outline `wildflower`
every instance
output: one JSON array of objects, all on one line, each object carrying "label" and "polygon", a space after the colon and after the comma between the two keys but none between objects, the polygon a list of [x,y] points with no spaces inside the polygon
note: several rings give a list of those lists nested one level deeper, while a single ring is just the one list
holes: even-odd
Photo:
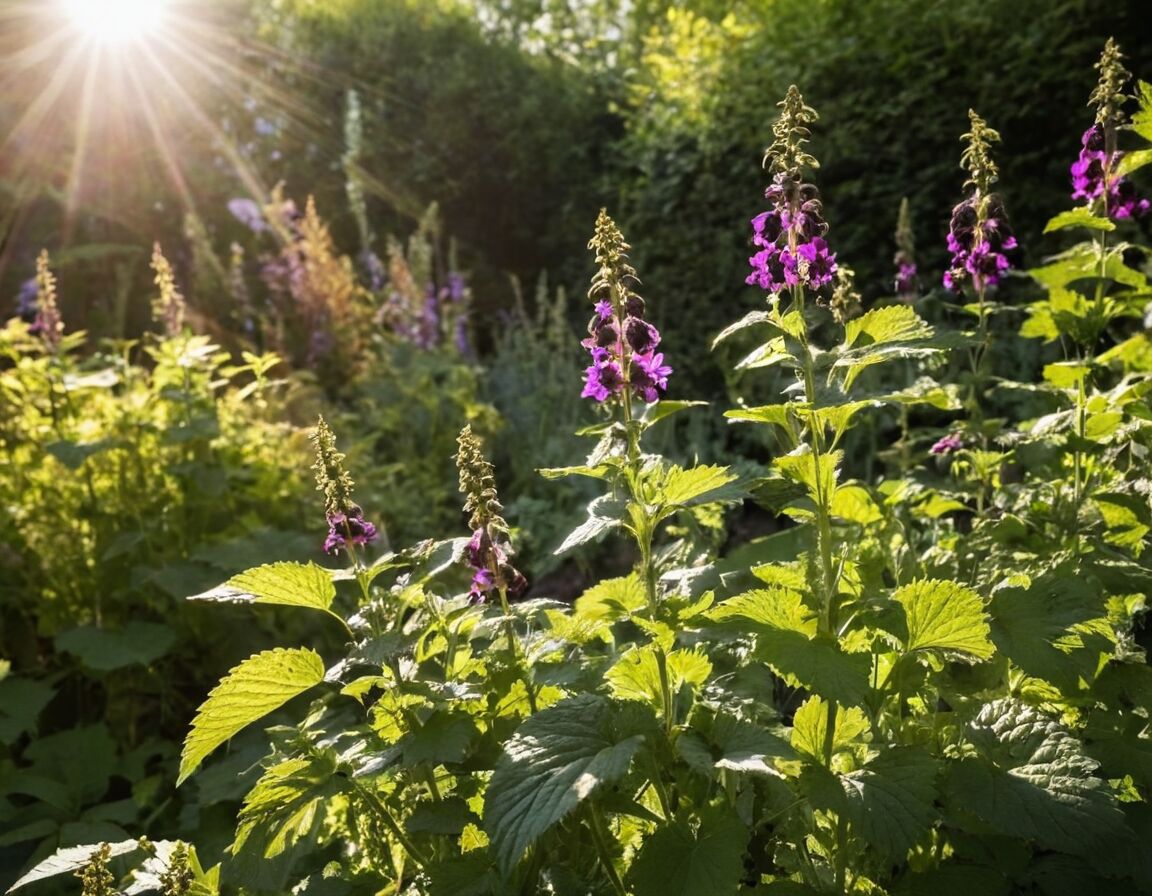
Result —
[{"label": "wildflower", "polygon": [[1114,221],[1145,216],[1152,207],[1148,200],[1137,196],[1134,186],[1126,176],[1115,173],[1123,155],[1116,147],[1116,131],[1127,121],[1122,107],[1127,98],[1123,88],[1131,76],[1122,63],[1123,56],[1113,40],[1109,39],[1096,67],[1100,72],[1100,80],[1088,103],[1097,107],[1096,122],[1082,135],[1080,155],[1070,168],[1074,199],[1081,199],[1093,206],[1103,198],[1103,213]]},{"label": "wildflower", "polygon": [[952,259],[951,267],[944,274],[944,284],[948,289],[959,291],[969,279],[977,291],[996,287],[1012,265],[1009,254],[1019,246],[1008,224],[1001,196],[989,190],[998,178],[998,170],[990,154],[990,145],[1000,140],[999,134],[988,126],[980,116],[970,109],[969,114],[971,129],[963,138],[968,144],[962,156],[962,166],[968,169],[970,176],[964,187],[972,187],[972,194],[953,208],[947,243]]},{"label": "wildflower", "polygon": [[46,250],[42,250],[37,259],[36,283],[37,287],[37,305],[36,316],[28,331],[40,336],[46,348],[54,354],[59,347],[64,327],[57,303],[56,290],[56,280],[49,267],[49,256]]},{"label": "wildflower", "polygon": [[933,444],[930,449],[930,453],[936,455],[947,454],[962,448],[964,443],[960,435],[953,433],[943,437]]},{"label": "wildflower", "polygon": [[154,243],[151,266],[156,275],[154,281],[159,290],[159,296],[152,299],[152,319],[162,323],[166,335],[170,337],[179,334],[183,326],[185,314],[185,302],[176,284],[173,269],[163,254],[159,243]]},{"label": "wildflower", "polygon": [[649,403],[657,401],[666,389],[668,376],[673,370],[663,364],[663,354],[654,354],[662,335],[645,317],[645,301],[633,292],[632,285],[637,282],[635,271],[627,262],[628,246],[617,226],[602,209],[589,248],[595,249],[599,270],[593,281],[588,296],[594,300],[594,315],[588,325],[588,337],[581,343],[592,355],[592,364],[587,367],[581,396],[604,402],[629,394]]},{"label": "wildflower", "polygon": [[809,135],[808,125],[817,120],[816,112],[806,105],[794,84],[780,105],[783,111],[773,127],[774,141],[765,153],[765,165],[774,172],[773,181],[764,194],[774,207],[752,218],[753,243],[761,249],[748,259],[752,270],[744,282],[775,293],[789,286],[818,289],[834,281],[837,268],[836,257],[824,239],[828,226],[822,217],[822,206],[817,188],[801,180],[803,167],[818,168],[818,162],[802,148]]},{"label": "wildflower", "polygon": [[470,425],[466,425],[459,435],[456,459],[459,475],[459,489],[466,497],[464,511],[470,513],[469,526],[473,529],[465,554],[473,573],[469,594],[471,603],[485,603],[493,591],[503,591],[505,595],[514,598],[521,596],[527,588],[526,578],[508,562],[513,549],[507,539],[508,525],[500,514],[503,508],[498,499],[492,464],[484,457],[479,439],[472,433]]},{"label": "wildflower", "polygon": [[376,541],[380,533],[374,524],[364,519],[362,508],[352,500],[353,481],[344,466],[345,455],[336,449],[335,434],[321,416],[311,437],[316,453],[316,461],[313,466],[318,488],[325,495],[325,516],[330,530],[324,544],[325,552],[335,555],[350,545],[361,546]]},{"label": "wildflower", "polygon": [[38,313],[38,298],[39,292],[36,278],[34,277],[23,282],[16,299],[16,316],[27,324],[34,324]]},{"label": "wildflower", "polygon": [[235,198],[228,201],[227,206],[228,211],[242,224],[247,227],[256,234],[268,229],[261,206],[253,200],[248,198]]},{"label": "wildflower", "polygon": [[904,302],[911,302],[919,295],[919,285],[908,199],[904,198],[901,202],[895,236],[897,251],[893,260],[897,268],[895,283],[895,295]]}]

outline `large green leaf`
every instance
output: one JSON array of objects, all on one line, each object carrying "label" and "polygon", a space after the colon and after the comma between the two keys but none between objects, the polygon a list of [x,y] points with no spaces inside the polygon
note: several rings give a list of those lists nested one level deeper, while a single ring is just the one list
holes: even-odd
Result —
[{"label": "large green leaf", "polygon": [[1084,754],[1081,744],[1064,727],[1035,708],[1009,697],[986,704],[966,731],[970,742],[978,754],[954,763],[946,780],[946,807],[963,811],[1003,834],[1030,840],[1044,848],[1085,856],[1130,836],[1109,784],[1095,774],[1097,763]]},{"label": "large green leaf", "polygon": [[926,339],[933,335],[933,330],[916,312],[910,305],[898,304],[874,309],[857,318],[848,321],[845,325],[845,345],[850,347],[854,346],[879,345],[897,342]]},{"label": "large green leaf", "polygon": [[731,815],[714,810],[706,812],[698,827],[694,829],[685,821],[679,820],[658,829],[644,841],[629,871],[628,880],[633,896],[717,896],[737,892],[743,872],[743,858],[750,832],[739,819]]},{"label": "large green leaf", "polygon": [[619,526],[625,509],[624,501],[613,495],[604,495],[593,500],[588,506],[588,519],[569,534],[554,553],[560,554],[596,538]]},{"label": "large green leaf", "polygon": [[685,507],[714,502],[735,500],[742,495],[742,491],[736,484],[739,477],[726,467],[703,465],[687,469],[672,465],[664,471],[659,483],[658,502],[672,506]]},{"label": "large green leaf", "polygon": [[[653,643],[626,651],[607,673],[605,678],[614,696],[622,699],[646,702],[657,709],[662,707],[662,694],[659,669],[658,649]],[[672,650],[666,656],[666,672],[672,694],[676,695],[685,683],[697,690],[707,679],[713,667],[705,653],[694,650]]]},{"label": "large green leaf", "polygon": [[202,600],[284,605],[302,607],[331,612],[331,606],[336,594],[335,586],[331,574],[326,570],[313,563],[278,562],[257,567],[238,574],[220,586],[188,598],[194,600]]},{"label": "large green leaf", "polygon": [[[15,882],[7,892],[11,892],[28,884],[67,872],[75,872],[87,865],[101,844],[90,844],[60,849],[55,853],[39,863]],[[109,844],[110,858],[133,852],[141,848],[139,841],[134,839]]]},{"label": "large green leaf", "polygon": [[766,662],[791,685],[801,687],[843,706],[863,706],[869,690],[870,660],[867,655],[845,653],[833,638],[818,635],[815,614],[806,606],[798,593],[786,588],[769,588],[750,591],[724,602],[706,615],[726,628],[756,634],[757,656]]},{"label": "large green leaf", "polygon": [[784,739],[758,725],[727,714],[720,714],[714,720],[708,735],[694,729],[683,732],[676,740],[676,748],[691,766],[702,773],[713,776],[718,769],[776,776],[780,775],[772,760],[777,759],[796,759],[796,753]]},{"label": "large green leaf", "polygon": [[983,660],[991,658],[996,649],[989,639],[990,629],[982,600],[974,590],[948,580],[922,580],[897,588],[891,599],[902,608],[904,629],[901,633],[906,651],[937,651],[950,656],[968,659]]},{"label": "large green leaf", "polygon": [[1049,220],[1044,229],[1044,234],[1072,227],[1082,227],[1096,231],[1115,231],[1115,224],[1107,218],[1095,215],[1088,206],[1080,206],[1061,213]]},{"label": "large green leaf", "polygon": [[195,770],[207,755],[245,727],[322,681],[325,671],[321,657],[313,650],[277,648],[254,655],[231,670],[212,692],[196,714],[182,750],[178,786]]},{"label": "large green leaf", "polygon": [[311,834],[324,817],[324,808],[331,798],[346,788],[347,778],[335,775],[335,762],[328,756],[296,758],[279,763],[267,770],[246,797],[238,817],[235,839],[232,848],[234,854],[244,849],[251,842],[253,846],[259,846],[259,857],[266,859],[277,857]]},{"label": "large green leaf", "polygon": [[503,869],[511,869],[527,847],[603,785],[621,779],[645,738],[630,722],[633,716],[623,713],[616,704],[600,696],[585,694],[560,701],[526,720],[507,743],[491,779],[485,796],[484,825],[490,838],[492,851]]},{"label": "large green leaf", "polygon": [[882,751],[862,768],[847,774],[833,774],[824,769],[813,770],[807,781],[814,806],[846,814],[856,832],[888,862],[902,861],[909,850],[928,835],[937,816],[935,779],[937,762],[923,748],[895,746]]},{"label": "large green leaf", "polygon": [[109,671],[134,665],[146,666],[165,655],[175,640],[175,631],[164,624],[135,621],[118,628],[98,628],[94,626],[83,626],[60,633],[55,640],[57,649],[76,655],[90,670]]}]

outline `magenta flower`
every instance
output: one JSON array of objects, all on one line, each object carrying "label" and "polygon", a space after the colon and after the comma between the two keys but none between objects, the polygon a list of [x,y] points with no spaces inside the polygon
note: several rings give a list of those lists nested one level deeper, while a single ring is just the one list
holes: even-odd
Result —
[{"label": "magenta flower", "polygon": [[782,172],[764,194],[774,207],[752,218],[753,244],[762,248],[748,259],[752,270],[745,282],[771,292],[778,292],[788,286],[802,286],[817,290],[834,279],[837,268],[835,255],[829,252],[824,236],[827,231],[816,189],[813,185],[799,183],[796,176]]},{"label": "magenta flower", "polygon": [[608,320],[613,315],[613,307],[611,302],[605,299],[596,302],[594,308],[595,312],[602,321]]},{"label": "magenta flower", "polygon": [[585,373],[586,377],[581,397],[590,397],[602,402],[621,393],[623,389],[624,378],[620,366],[617,362],[608,359],[608,354],[606,350],[601,349],[599,359],[594,355],[594,364],[586,369]]},{"label": "magenta flower", "polygon": [[325,552],[334,555],[349,545],[363,545],[375,541],[378,537],[377,526],[363,518],[362,510],[353,504],[347,513],[338,512],[328,514],[327,519],[330,530],[324,544]]},{"label": "magenta flower", "polygon": [[631,385],[636,394],[645,401],[649,403],[657,401],[661,393],[667,390],[667,377],[674,371],[668,366],[664,365],[664,356],[661,352],[650,356],[634,355],[633,360]]},{"label": "magenta flower", "polygon": [[961,449],[964,443],[961,437],[957,434],[950,434],[943,437],[931,446],[930,453],[937,455],[946,454]]},{"label": "magenta flower", "polygon": [[1123,153],[1115,151],[1109,155],[1107,151],[1105,131],[1099,124],[1095,124],[1082,135],[1082,147],[1077,160],[1069,167],[1073,186],[1072,199],[1081,199],[1093,204],[1101,195],[1105,197],[1105,214],[1114,221],[1144,216],[1152,207],[1147,199],[1138,198],[1135,188],[1126,176],[1109,175],[1121,160]]}]

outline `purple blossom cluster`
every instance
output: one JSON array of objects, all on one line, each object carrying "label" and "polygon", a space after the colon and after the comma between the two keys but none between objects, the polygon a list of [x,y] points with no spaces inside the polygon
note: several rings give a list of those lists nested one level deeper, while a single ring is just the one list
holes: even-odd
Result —
[{"label": "purple blossom cluster", "polygon": [[1101,197],[1105,196],[1105,214],[1114,221],[1145,216],[1152,207],[1148,199],[1137,196],[1134,186],[1127,177],[1112,174],[1124,154],[1119,151],[1108,152],[1105,131],[1099,124],[1095,124],[1082,135],[1082,145],[1077,161],[1073,163],[1070,170],[1073,187],[1072,198],[1085,200],[1092,203]]},{"label": "purple blossom cluster", "polygon": [[805,286],[815,290],[833,281],[837,270],[836,255],[830,252],[824,236],[828,231],[815,185],[801,183],[792,173],[777,174],[765,195],[774,207],[752,218],[753,242],[760,250],[748,259],[753,271],[745,281],[773,293],[791,286]]},{"label": "purple blossom cluster", "polygon": [[947,454],[962,448],[964,444],[960,434],[952,433],[941,438],[930,447],[930,454],[937,455]]},{"label": "purple blossom cluster", "polygon": [[898,263],[897,273],[895,281],[895,291],[897,296],[906,301],[915,299],[919,292],[917,264],[908,260]]},{"label": "purple blossom cluster", "polygon": [[507,547],[493,540],[486,526],[475,529],[467,547],[467,559],[474,573],[469,593],[470,602],[476,604],[486,603],[489,596],[493,591],[503,588],[511,599],[519,598],[527,590],[527,579],[509,563]]},{"label": "purple blossom cluster", "polygon": [[648,403],[657,401],[667,388],[667,380],[673,369],[664,364],[664,354],[654,351],[662,339],[659,331],[644,319],[645,303],[639,296],[630,293],[618,309],[607,298],[595,302],[595,313],[588,326],[589,335],[581,344],[590,351],[592,363],[585,371],[585,382],[581,397],[589,397],[601,402],[622,395],[627,388],[637,397]]},{"label": "purple blossom cluster", "polygon": [[366,545],[380,537],[377,527],[364,518],[364,511],[352,503],[346,512],[335,512],[327,515],[328,523],[328,536],[324,541],[324,549],[326,554],[338,554],[349,545]]},{"label": "purple blossom cluster", "polygon": [[373,523],[364,519],[362,509],[353,503],[345,512],[330,512],[326,517],[329,527],[329,532],[324,544],[324,552],[335,556],[349,545],[364,545],[375,541],[379,535],[377,528]]},{"label": "purple blossom cluster", "polygon": [[951,268],[944,273],[943,284],[950,290],[959,291],[966,280],[970,279],[976,290],[996,287],[1012,265],[1010,254],[1019,246],[1007,221],[1002,198],[994,192],[981,197],[978,192],[953,208],[947,245],[952,255]]}]

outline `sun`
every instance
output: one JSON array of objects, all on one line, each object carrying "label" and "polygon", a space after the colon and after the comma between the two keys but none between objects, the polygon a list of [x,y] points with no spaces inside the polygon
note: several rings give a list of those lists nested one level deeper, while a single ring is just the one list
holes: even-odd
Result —
[{"label": "sun", "polygon": [[73,26],[86,38],[98,43],[109,44],[120,44],[138,41],[156,32],[163,25],[169,6],[168,0],[60,0],[64,13]]}]

